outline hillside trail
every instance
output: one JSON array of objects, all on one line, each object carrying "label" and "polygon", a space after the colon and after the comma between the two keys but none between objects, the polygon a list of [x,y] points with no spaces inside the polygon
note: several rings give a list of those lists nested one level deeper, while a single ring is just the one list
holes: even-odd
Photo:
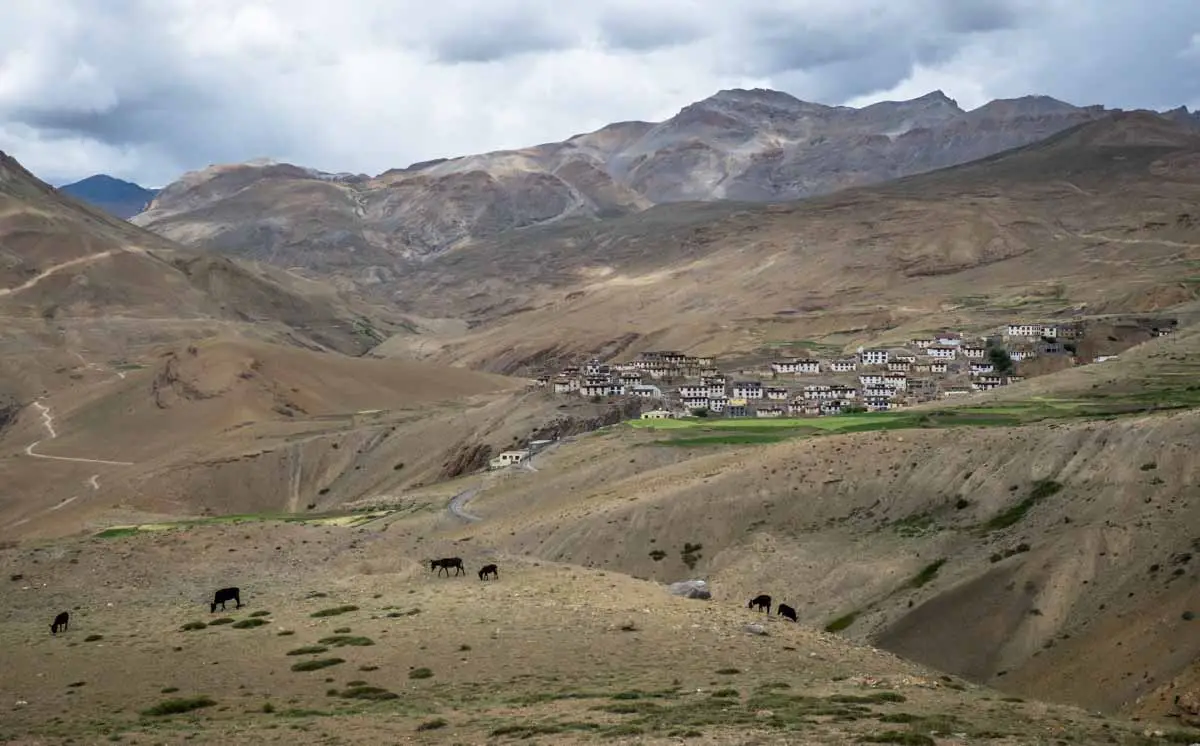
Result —
[{"label": "hillside trail", "polygon": [[146,253],[142,248],[130,246],[119,249],[113,249],[72,259],[53,265],[34,276],[20,285],[10,288],[0,288],[0,297],[7,296],[33,287],[45,279],[68,268],[94,262],[121,253]]},{"label": "hillside trail", "polygon": [[[499,472],[490,472],[485,474],[477,485],[464,490],[453,496],[447,506],[447,510],[452,516],[468,522],[480,522],[482,518],[466,511],[464,505],[486,489],[498,476]],[[532,455],[527,459],[506,468],[512,470],[518,470],[535,473],[539,471],[532,462],[539,456],[549,453],[561,445],[562,441],[557,441]]]}]

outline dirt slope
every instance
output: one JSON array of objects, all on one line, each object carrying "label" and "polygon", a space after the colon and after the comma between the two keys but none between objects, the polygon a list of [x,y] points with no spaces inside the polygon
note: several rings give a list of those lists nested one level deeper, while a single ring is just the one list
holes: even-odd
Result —
[{"label": "dirt slope", "polygon": [[[871,738],[925,744],[1017,744],[1051,737],[1145,745],[1144,724],[1094,716],[1081,710],[1015,700],[849,641],[745,609],[735,598],[698,601],[670,597],[661,586],[612,573],[515,556],[487,543],[485,534],[455,543],[460,527],[430,513],[348,527],[269,523],[209,524],[165,531],[0,550],[0,569],[9,602],[0,610],[0,641],[6,652],[0,695],[8,703],[0,738],[16,744],[58,744],[115,740],[131,743],[543,743],[852,744]],[[437,577],[422,560],[432,551],[464,557],[467,577]],[[213,588],[239,585],[243,608],[208,611]],[[71,629],[54,637],[46,629],[55,612],[71,610]],[[481,583],[473,573],[485,562],[499,563],[500,579]],[[152,708],[169,704],[191,712],[155,714]],[[747,633],[747,623],[760,624],[765,635]]]},{"label": "dirt slope", "polygon": [[[1200,411],[1185,409],[1098,420],[1075,418],[1020,427],[966,427],[869,432],[786,441],[772,445],[692,448],[656,445],[659,434],[618,428],[548,454],[535,473],[516,471],[484,489],[468,507],[485,520],[468,531],[511,552],[670,581],[699,576],[712,582],[717,598],[733,602],[765,592],[796,607],[803,622],[819,626],[854,613],[844,633],[932,665],[1018,694],[1064,700],[1099,709],[1135,711],[1140,698],[1178,678],[1187,680],[1200,649],[1187,618],[1200,580],[1194,564],[1200,520],[1193,494],[1200,477],[1190,446],[1200,428]],[[1185,385],[1200,369],[1200,334],[1194,326],[1176,338],[1151,341],[1114,361],[1071,372],[1055,391],[1052,376],[1022,384],[1060,401],[1075,397],[1146,412],[1192,394]],[[1170,709],[1169,698],[1155,710],[1160,716]],[[1008,402],[1023,395],[1014,385]]]},{"label": "dirt slope", "polygon": [[164,349],[146,368],[34,400],[0,438],[0,469],[22,498],[7,501],[0,516],[0,531],[30,536],[79,530],[117,506],[167,514],[232,513],[305,510],[387,492],[387,485],[433,478],[459,439],[472,437],[477,427],[517,410],[526,381],[417,363],[361,359],[239,339],[211,339]]}]

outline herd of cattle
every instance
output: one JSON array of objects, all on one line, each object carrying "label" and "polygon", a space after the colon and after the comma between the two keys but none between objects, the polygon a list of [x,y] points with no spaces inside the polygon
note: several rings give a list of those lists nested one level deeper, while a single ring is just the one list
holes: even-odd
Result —
[{"label": "herd of cattle", "polygon": [[[227,600],[235,601],[236,608],[241,609],[240,590],[237,586],[217,589],[210,605],[210,613],[215,613],[219,604],[224,611]],[[450,569],[455,569],[455,575],[466,574],[462,559],[457,557],[430,559],[430,571],[437,570],[439,576],[443,570],[449,577]],[[772,602],[772,598],[764,593],[749,601],[747,608],[758,608],[769,615]],[[51,626],[52,635],[56,634],[60,629],[65,632],[68,628],[69,620],[69,612],[63,611],[56,616]],[[498,568],[496,564],[486,564],[477,572],[481,581],[489,578],[498,579]],[[790,605],[780,603],[777,608],[777,614],[796,622],[797,618],[796,612]]]}]

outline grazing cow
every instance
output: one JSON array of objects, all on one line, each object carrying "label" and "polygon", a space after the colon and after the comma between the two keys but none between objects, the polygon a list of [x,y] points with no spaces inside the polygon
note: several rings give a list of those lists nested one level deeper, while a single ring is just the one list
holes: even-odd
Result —
[{"label": "grazing cow", "polygon": [[481,568],[479,572],[479,576],[480,580],[485,580],[488,575],[492,575],[494,579],[498,579],[498,569],[496,564],[488,564]]},{"label": "grazing cow", "polygon": [[446,558],[431,560],[431,570],[437,569],[439,576],[443,569],[449,576],[449,568],[455,568],[455,575],[461,574],[465,574],[462,559],[457,557]]},{"label": "grazing cow", "polygon": [[761,594],[748,602],[748,608],[752,608],[757,607],[769,614],[772,601],[771,597],[765,594]]},{"label": "grazing cow", "polygon": [[794,622],[798,622],[797,614],[794,608],[786,604],[778,604],[777,614],[789,619]]},{"label": "grazing cow", "polygon": [[52,634],[56,634],[60,628],[64,631],[68,630],[69,614],[67,611],[63,611],[56,616],[51,626]]},{"label": "grazing cow", "polygon": [[220,604],[222,609],[225,610],[225,603],[229,600],[234,600],[236,603],[236,608],[240,609],[242,605],[240,601],[240,591],[238,587],[221,588],[215,592],[214,598],[210,608],[210,613],[215,613],[217,605]]}]

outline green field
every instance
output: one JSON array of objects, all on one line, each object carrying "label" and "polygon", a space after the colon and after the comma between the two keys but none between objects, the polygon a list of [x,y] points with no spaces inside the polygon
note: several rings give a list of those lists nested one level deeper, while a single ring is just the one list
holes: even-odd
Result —
[{"label": "green field", "polygon": [[1015,402],[992,406],[953,406],[942,409],[904,409],[890,412],[860,413],[804,418],[701,418],[693,417],[665,420],[629,420],[626,424],[635,429],[665,434],[653,444],[678,446],[741,445],[772,443],[793,438],[847,433],[926,428],[971,427],[1013,427],[1041,421],[1058,421],[1072,419],[1099,419],[1134,414],[1145,414],[1152,406],[1156,409],[1176,409],[1200,405],[1200,397],[1176,396],[1164,398],[1160,393],[1143,393],[1122,396],[1067,399],[1036,398],[1026,402]]}]

